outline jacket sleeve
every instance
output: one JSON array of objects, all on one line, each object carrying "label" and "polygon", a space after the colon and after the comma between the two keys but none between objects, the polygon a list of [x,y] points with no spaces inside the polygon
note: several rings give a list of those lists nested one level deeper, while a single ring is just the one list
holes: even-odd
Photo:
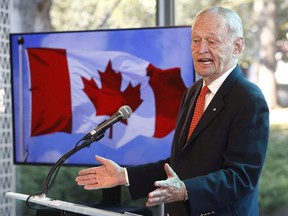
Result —
[{"label": "jacket sleeve", "polygon": [[145,197],[147,197],[150,192],[156,189],[156,187],[154,187],[154,182],[157,180],[163,180],[167,178],[164,168],[164,163],[169,163],[169,159],[165,160],[164,160],[154,163],[150,163],[148,164],[135,166],[127,167],[128,176],[129,180],[129,185],[130,183],[129,189],[132,199],[137,199]]}]

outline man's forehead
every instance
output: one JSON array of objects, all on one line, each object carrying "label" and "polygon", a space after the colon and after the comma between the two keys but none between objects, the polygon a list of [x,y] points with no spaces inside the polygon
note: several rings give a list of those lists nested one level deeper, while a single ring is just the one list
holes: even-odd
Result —
[{"label": "man's forehead", "polygon": [[218,32],[222,32],[226,30],[228,30],[228,25],[226,25],[226,19],[224,19],[221,15],[213,13],[203,13],[205,14],[201,14],[195,21],[193,26],[192,27],[192,35],[194,31],[195,32],[199,31],[202,32],[205,28],[205,31],[210,32],[210,34],[212,34]]}]

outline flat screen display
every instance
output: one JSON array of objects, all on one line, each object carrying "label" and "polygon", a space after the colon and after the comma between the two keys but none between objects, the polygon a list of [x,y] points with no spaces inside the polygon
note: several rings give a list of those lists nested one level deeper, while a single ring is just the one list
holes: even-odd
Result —
[{"label": "flat screen display", "polygon": [[15,164],[53,164],[64,154],[75,147],[78,141],[102,122],[118,111],[120,107],[128,105],[133,113],[128,119],[124,119],[114,124],[106,130],[103,138],[78,152],[66,160],[65,165],[75,165],[84,166],[96,165],[95,154],[114,160],[118,164],[127,166],[153,162],[169,157],[170,151],[178,110],[183,93],[193,83],[195,78],[191,53],[191,26],[176,26],[174,27],[165,27],[62,32],[20,33],[10,34],[12,90],[13,109],[14,159]]}]

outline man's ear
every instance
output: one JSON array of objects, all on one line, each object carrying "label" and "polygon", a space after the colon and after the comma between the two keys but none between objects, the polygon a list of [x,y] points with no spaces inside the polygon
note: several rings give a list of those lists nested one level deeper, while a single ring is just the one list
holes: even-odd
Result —
[{"label": "man's ear", "polygon": [[244,38],[242,37],[237,37],[234,42],[234,46],[233,55],[234,56],[238,57],[240,55],[244,48]]}]

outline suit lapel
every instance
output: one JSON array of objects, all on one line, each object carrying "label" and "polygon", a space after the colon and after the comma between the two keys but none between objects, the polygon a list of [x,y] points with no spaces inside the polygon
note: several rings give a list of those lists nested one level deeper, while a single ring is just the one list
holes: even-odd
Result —
[{"label": "suit lapel", "polygon": [[180,119],[177,121],[181,122],[182,126],[178,128],[176,128],[176,132],[178,129],[180,134],[178,144],[174,146],[176,155],[181,152],[184,146],[187,142],[187,135],[189,127],[191,121],[195,106],[197,98],[202,86],[202,81],[199,80],[198,82],[194,84],[195,86],[195,90],[187,93],[187,95],[185,97],[185,101],[179,117]]},{"label": "suit lapel", "polygon": [[[209,105],[206,109],[188,141],[183,145],[180,146],[184,146],[183,147],[181,151],[185,150],[188,146],[193,145],[194,141],[197,137],[210,123],[218,114],[221,110],[225,108],[224,97],[224,96],[228,94],[233,85],[235,81],[241,74],[240,68],[237,66],[231,73],[223,83],[213,98]],[[191,117],[193,113],[191,114],[192,111],[193,112],[197,97],[195,95],[193,102],[192,99],[193,105],[193,109],[189,111],[188,118],[185,120],[189,119],[189,121],[191,121]],[[186,129],[186,135],[187,133],[187,127],[185,127]],[[182,144],[183,139],[182,137],[181,142]],[[185,135],[181,136],[186,138]],[[187,122],[184,124],[187,125]]]},{"label": "suit lapel", "polygon": [[[182,151],[185,150],[186,147],[190,145],[193,145],[193,142],[196,138],[210,123],[218,114],[224,107],[225,106],[223,101],[222,99],[216,100],[215,101],[213,97],[213,100],[206,109],[197,125],[192,134],[189,140],[187,141],[182,149]],[[215,94],[214,98],[216,96]]]}]

